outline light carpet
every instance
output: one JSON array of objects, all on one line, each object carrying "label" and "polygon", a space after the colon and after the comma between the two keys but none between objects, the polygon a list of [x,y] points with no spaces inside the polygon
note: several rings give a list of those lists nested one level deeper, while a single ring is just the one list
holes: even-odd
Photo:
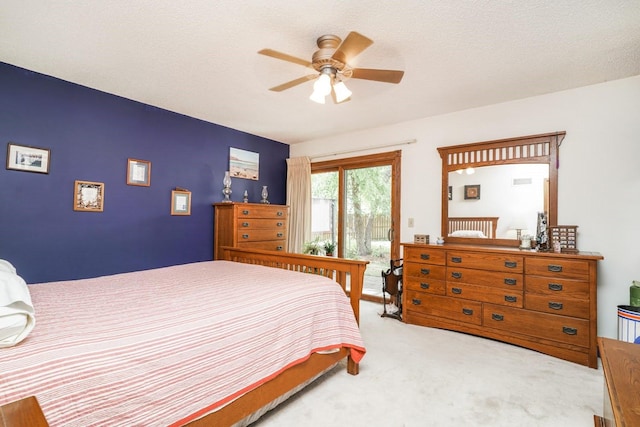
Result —
[{"label": "light carpet", "polygon": [[405,324],[395,319],[379,317],[382,305],[364,301],[361,305],[361,328],[367,351],[357,376],[348,375],[344,364],[338,366],[304,390],[261,418],[252,426],[261,427],[346,425],[352,427],[367,426],[412,427],[435,426],[545,426],[580,427],[593,426],[593,414],[601,415],[603,406],[603,369],[593,369],[512,345],[460,333]]}]

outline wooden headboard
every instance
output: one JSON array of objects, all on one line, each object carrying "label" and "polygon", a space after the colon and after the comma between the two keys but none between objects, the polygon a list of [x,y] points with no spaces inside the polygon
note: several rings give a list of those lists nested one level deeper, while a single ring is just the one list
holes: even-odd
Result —
[{"label": "wooden headboard", "polygon": [[496,238],[496,230],[499,217],[448,217],[448,236],[455,231],[466,230],[480,231],[488,238],[492,239]]}]

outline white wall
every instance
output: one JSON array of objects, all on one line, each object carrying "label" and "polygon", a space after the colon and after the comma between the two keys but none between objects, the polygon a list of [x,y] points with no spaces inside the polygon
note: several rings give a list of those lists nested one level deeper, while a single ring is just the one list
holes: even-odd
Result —
[{"label": "white wall", "polygon": [[[316,156],[353,149],[360,150],[352,156],[402,149],[401,241],[412,242],[414,233],[440,235],[440,220],[441,162],[436,147],[560,131],[566,131],[566,137],[560,148],[558,224],[578,225],[578,246],[580,250],[600,252],[605,258],[598,266],[598,335],[615,338],[617,334],[617,304],[629,304],[629,290],[632,280],[640,280],[640,248],[635,242],[640,239],[640,75],[634,77],[556,93],[377,128],[291,145],[291,156]],[[405,141],[416,138],[417,143],[382,149],[365,150],[366,148]],[[415,228],[408,228],[408,218],[415,218]],[[350,156],[342,155],[316,158],[322,160]],[[326,108],[340,108],[328,104]]]}]

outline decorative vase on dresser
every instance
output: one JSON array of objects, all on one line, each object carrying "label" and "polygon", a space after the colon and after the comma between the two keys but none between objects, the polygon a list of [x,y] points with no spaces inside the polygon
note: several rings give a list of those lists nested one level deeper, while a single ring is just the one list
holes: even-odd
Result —
[{"label": "decorative vase on dresser", "polygon": [[289,206],[251,203],[234,203],[214,203],[214,259],[222,259],[222,246],[242,247],[278,251],[287,251],[288,217]]},{"label": "decorative vase on dresser", "polygon": [[404,244],[403,292],[404,322],[412,324],[435,327],[472,334],[511,343],[570,361],[597,368],[597,262],[603,258],[599,253],[579,252],[575,254],[539,252],[515,248],[460,244],[428,245]]}]

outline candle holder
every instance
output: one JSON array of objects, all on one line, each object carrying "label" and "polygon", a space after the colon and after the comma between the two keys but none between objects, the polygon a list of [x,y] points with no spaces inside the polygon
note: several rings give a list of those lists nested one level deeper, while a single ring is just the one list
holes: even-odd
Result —
[{"label": "candle holder", "polygon": [[225,174],[223,181],[223,185],[224,185],[222,192],[224,194],[224,198],[221,202],[227,203],[231,203],[230,196],[232,194],[231,185],[231,179],[229,173],[229,171],[226,171]]},{"label": "candle holder", "polygon": [[243,201],[244,203],[248,203],[248,192],[249,191],[245,190],[243,196]]},{"label": "candle holder", "polygon": [[269,204],[270,203],[268,200],[268,191],[267,186],[264,186],[263,185],[261,194],[262,198],[261,203],[265,204]]}]

